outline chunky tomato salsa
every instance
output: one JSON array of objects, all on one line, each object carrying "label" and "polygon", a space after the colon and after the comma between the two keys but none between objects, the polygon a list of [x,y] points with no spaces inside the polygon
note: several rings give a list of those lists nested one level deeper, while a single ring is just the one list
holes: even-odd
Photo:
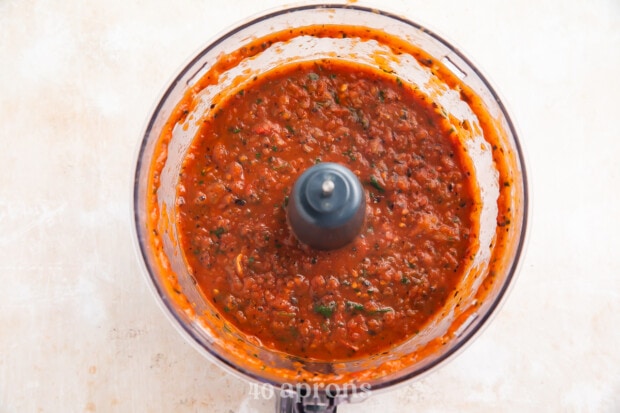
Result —
[{"label": "chunky tomato salsa", "polygon": [[[190,271],[204,295],[226,319],[261,345],[301,357],[323,360],[351,359],[382,352],[418,333],[432,315],[440,309],[460,279],[471,250],[472,218],[472,184],[455,133],[438,107],[393,75],[347,62],[323,60],[276,69],[261,76],[217,106],[204,121],[184,160],[177,190],[177,215],[181,244]],[[361,233],[352,243],[338,250],[320,251],[299,243],[287,224],[286,209],[288,197],[295,180],[304,170],[319,162],[338,162],[353,171],[365,187],[366,217]]]}]

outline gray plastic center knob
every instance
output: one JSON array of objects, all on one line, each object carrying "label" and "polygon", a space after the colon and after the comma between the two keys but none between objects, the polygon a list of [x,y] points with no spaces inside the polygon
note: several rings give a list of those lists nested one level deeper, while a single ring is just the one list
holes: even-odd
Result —
[{"label": "gray plastic center knob", "polygon": [[299,241],[317,249],[327,250],[339,248],[351,242],[359,233],[363,224],[365,215],[365,197],[362,185],[357,177],[347,168],[337,163],[320,163],[305,171],[296,181],[292,190],[287,209],[288,222],[293,232]]}]

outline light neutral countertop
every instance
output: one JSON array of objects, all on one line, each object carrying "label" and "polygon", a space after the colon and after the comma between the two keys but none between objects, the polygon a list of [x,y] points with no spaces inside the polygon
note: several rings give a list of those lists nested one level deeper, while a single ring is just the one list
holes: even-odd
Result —
[{"label": "light neutral countertop", "polygon": [[[78,0],[60,1],[0,0],[0,413],[47,412],[273,412],[273,400],[252,399],[249,384],[204,359],[176,333],[149,292],[135,254],[131,233],[130,193],[136,150],[145,122],[165,86],[185,61],[212,37],[248,15],[286,3],[277,0],[177,1]],[[620,2],[616,0],[531,0],[466,2],[458,0],[378,0],[359,3],[398,12],[435,30],[464,51],[494,83],[516,121],[529,163],[533,216],[528,248],[516,283],[498,316],[477,340],[456,358],[423,379],[372,397],[361,405],[340,407],[342,412],[620,412]]]}]

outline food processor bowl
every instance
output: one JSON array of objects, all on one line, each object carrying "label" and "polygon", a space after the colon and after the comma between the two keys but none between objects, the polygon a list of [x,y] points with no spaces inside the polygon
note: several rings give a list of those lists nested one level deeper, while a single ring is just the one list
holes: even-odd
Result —
[{"label": "food processor bowl", "polygon": [[[476,335],[496,311],[514,279],[525,238],[528,206],[526,174],[522,154],[515,130],[502,102],[488,82],[466,57],[436,34],[403,17],[353,4],[323,5],[312,4],[277,10],[243,22],[211,42],[183,67],[160,99],[149,121],[140,145],[134,177],[134,219],[137,244],[148,282],[164,310],[189,342],[211,360],[243,378],[279,389],[278,409],[282,411],[333,411],[338,403],[354,400],[421,376],[448,360]],[[175,219],[176,186],[183,159],[203,120],[217,103],[244,87],[256,76],[283,65],[322,59],[343,60],[391,73],[415,87],[443,110],[465,149],[477,187],[477,222],[475,247],[469,264],[455,292],[419,333],[388,351],[359,359],[324,361],[305,359],[267,348],[241,332],[219,315],[203,296],[188,269],[180,246]],[[276,42],[260,42],[273,34],[291,32]],[[323,27],[330,30],[299,30],[305,27]]]}]

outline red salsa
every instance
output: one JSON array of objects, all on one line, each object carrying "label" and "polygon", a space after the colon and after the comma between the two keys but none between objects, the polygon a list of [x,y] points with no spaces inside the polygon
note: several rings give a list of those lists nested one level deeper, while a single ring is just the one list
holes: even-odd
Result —
[{"label": "red salsa", "polygon": [[[183,163],[177,193],[177,211],[181,245],[189,268],[204,295],[227,320],[265,346],[297,356],[323,360],[351,359],[382,352],[418,333],[432,315],[440,310],[460,279],[471,247],[472,219],[472,186],[457,137],[439,108],[393,75],[350,63],[325,60],[288,66],[266,73],[216,107],[204,121]],[[350,244],[338,250],[320,251],[299,243],[287,225],[286,206],[293,183],[304,170],[319,162],[337,162],[353,170],[366,189],[366,219],[361,234]]]}]

